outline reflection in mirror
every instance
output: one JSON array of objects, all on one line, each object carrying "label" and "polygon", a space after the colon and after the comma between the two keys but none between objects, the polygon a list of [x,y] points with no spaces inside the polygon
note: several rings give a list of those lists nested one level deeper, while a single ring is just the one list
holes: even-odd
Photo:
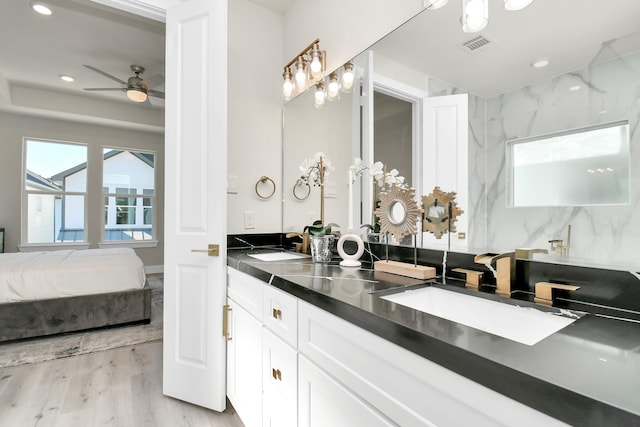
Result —
[{"label": "reflection in mirror", "polygon": [[398,201],[393,201],[389,207],[388,214],[390,222],[395,225],[399,225],[403,223],[406,219],[406,211],[402,203]]},{"label": "reflection in mirror", "polygon": [[[378,42],[354,61],[358,65],[364,96],[357,105],[367,105],[367,93],[375,81],[392,80],[426,97],[417,104],[420,111],[427,100],[454,94],[468,94],[468,149],[468,178],[454,186],[437,183],[442,189],[462,194],[461,187],[468,187],[468,198],[459,200],[469,224],[458,229],[466,235],[469,251],[475,253],[511,251],[519,247],[547,248],[549,240],[566,238],[567,225],[572,224],[571,247],[568,256],[559,260],[549,253],[548,260],[637,270],[640,266],[640,256],[635,248],[640,237],[640,218],[636,214],[640,188],[630,188],[629,204],[602,206],[508,207],[506,156],[506,141],[559,133],[619,121],[629,121],[629,146],[640,145],[640,105],[637,101],[640,77],[640,35],[636,18],[640,15],[640,2],[611,0],[604,9],[596,0],[565,0],[561,2],[535,2],[519,13],[510,13],[494,6],[489,24],[480,34],[465,34],[460,29],[459,8],[447,7],[423,12]],[[428,173],[450,160],[451,156],[442,156],[439,148],[415,152],[428,146],[430,142],[426,136],[413,150],[413,174],[402,172],[407,177]],[[289,152],[305,141],[304,134],[296,136],[289,132],[289,106],[285,108],[284,169],[295,169],[299,159],[289,160]],[[360,126],[367,132],[367,123],[353,122],[346,134],[350,151],[346,165],[359,153],[350,147],[358,147]],[[640,182],[640,150],[629,150],[629,182]],[[529,66],[542,56],[550,59],[549,64],[541,69]],[[425,195],[421,180],[411,184]],[[362,216],[370,219],[370,209],[362,209]],[[437,157],[438,161],[427,167],[424,162]],[[317,125],[320,118],[316,116],[308,125]],[[478,36],[483,43],[467,43]],[[420,135],[427,135],[431,127],[425,127]],[[334,125],[327,121],[322,128],[330,128]],[[397,167],[393,159],[384,163]],[[543,259],[544,254],[535,254],[535,259]],[[291,224],[284,219],[285,230]],[[589,28],[587,33],[575,28]],[[363,117],[370,113],[363,107]],[[284,213],[289,212],[286,199]],[[434,243],[425,241],[429,248]]]},{"label": "reflection in mirror", "polygon": [[508,196],[509,206],[562,206],[624,204],[629,203],[629,160],[628,121],[595,126],[557,134],[507,141],[507,171],[509,175]]}]

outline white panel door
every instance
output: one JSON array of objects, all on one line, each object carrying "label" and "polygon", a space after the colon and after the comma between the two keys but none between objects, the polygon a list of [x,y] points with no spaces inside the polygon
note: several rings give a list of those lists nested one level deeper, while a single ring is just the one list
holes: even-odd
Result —
[{"label": "white panel door", "polygon": [[[227,0],[170,0],[167,5],[166,52],[165,194],[164,319],[163,394],[219,411],[225,410],[225,363],[226,345],[222,333],[222,308],[226,300],[226,203],[227,115],[226,111],[227,53]],[[219,244],[219,256],[213,256],[192,250],[206,250],[209,244]]]},{"label": "white panel door", "polygon": [[[456,192],[457,207],[465,212],[459,217],[456,223],[457,231],[468,232],[468,187],[468,94],[463,94],[423,98],[423,107],[422,186],[423,196],[431,193],[436,185],[444,192]],[[441,239],[436,239],[433,234],[426,231],[423,235],[423,247],[447,249],[449,236],[445,234]],[[451,237],[451,249],[465,249],[468,245],[466,239],[458,239],[457,233],[453,233]]]}]

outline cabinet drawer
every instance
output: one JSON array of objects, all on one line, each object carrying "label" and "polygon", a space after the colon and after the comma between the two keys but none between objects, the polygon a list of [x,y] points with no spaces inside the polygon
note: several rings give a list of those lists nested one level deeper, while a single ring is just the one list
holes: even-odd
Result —
[{"label": "cabinet drawer", "polygon": [[232,299],[246,310],[252,315],[258,319],[262,319],[263,303],[263,290],[265,283],[253,277],[232,268],[228,268],[228,280],[227,297]]},{"label": "cabinet drawer", "polygon": [[282,339],[293,348],[297,348],[297,299],[289,294],[269,286],[265,286],[263,294],[263,324],[276,335]]},{"label": "cabinet drawer", "polygon": [[297,384],[298,380],[297,363],[297,352],[267,329],[263,327],[263,382],[263,427],[277,426],[282,427],[290,426],[295,427],[297,418]]}]

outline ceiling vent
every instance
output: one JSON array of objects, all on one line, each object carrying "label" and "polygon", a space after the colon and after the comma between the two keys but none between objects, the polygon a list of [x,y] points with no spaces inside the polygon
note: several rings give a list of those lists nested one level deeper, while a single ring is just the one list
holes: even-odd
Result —
[{"label": "ceiling vent", "polygon": [[483,35],[479,35],[465,42],[461,45],[465,51],[470,52],[475,52],[486,49],[492,42],[487,38]]}]

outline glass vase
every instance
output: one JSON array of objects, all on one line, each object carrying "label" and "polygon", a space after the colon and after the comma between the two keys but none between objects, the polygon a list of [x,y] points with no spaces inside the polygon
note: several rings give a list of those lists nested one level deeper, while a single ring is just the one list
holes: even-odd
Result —
[{"label": "glass vase", "polygon": [[310,235],[310,244],[312,259],[313,262],[327,263],[331,261],[333,253],[333,248],[335,244],[335,235],[326,235],[322,236],[314,235]]}]

